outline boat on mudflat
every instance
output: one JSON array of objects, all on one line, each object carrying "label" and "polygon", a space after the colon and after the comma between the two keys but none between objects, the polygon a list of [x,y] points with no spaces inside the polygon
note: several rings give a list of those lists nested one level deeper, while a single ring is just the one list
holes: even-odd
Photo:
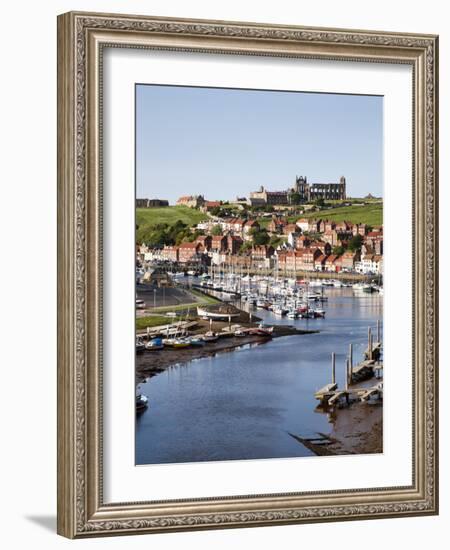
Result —
[{"label": "boat on mudflat", "polygon": [[141,412],[145,410],[148,406],[148,397],[140,393],[139,392],[136,396],[136,412]]},{"label": "boat on mudflat", "polygon": [[217,341],[219,337],[218,336],[215,332],[211,331],[207,331],[202,337],[205,342],[212,342]]},{"label": "boat on mudflat", "polygon": [[148,351],[155,351],[160,350],[164,348],[164,344],[162,338],[154,338],[145,344],[145,349]]},{"label": "boat on mudflat", "polygon": [[274,328],[273,326],[269,326],[264,324],[265,323],[258,323],[260,324],[256,327],[250,329],[247,331],[251,334],[263,336],[272,337],[272,335]]},{"label": "boat on mudflat", "polygon": [[145,345],[142,337],[137,336],[139,337],[136,337],[136,353],[141,353],[145,351]]},{"label": "boat on mudflat", "polygon": [[241,311],[234,306],[230,304],[221,303],[207,306],[197,306],[197,313],[199,317],[211,319],[223,319],[227,320],[241,316]]}]

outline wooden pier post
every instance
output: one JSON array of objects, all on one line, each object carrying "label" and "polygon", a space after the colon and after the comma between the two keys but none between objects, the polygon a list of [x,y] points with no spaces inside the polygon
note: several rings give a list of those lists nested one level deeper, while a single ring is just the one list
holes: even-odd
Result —
[{"label": "wooden pier post", "polygon": [[334,384],[336,383],[335,368],[335,354],[333,351],[331,355],[332,357],[332,384]]},{"label": "wooden pier post", "polygon": [[377,342],[380,343],[381,343],[381,334],[380,325],[380,321],[381,320],[377,319]]},{"label": "wooden pier post", "polygon": [[368,327],[368,359],[371,360],[372,360],[372,334],[371,327]]},{"label": "wooden pier post", "polygon": [[353,368],[353,348],[351,342],[349,345],[349,354],[350,370]]},{"label": "wooden pier post", "polygon": [[346,370],[345,387],[345,391],[348,392],[349,386],[351,383],[351,376],[350,363],[349,358],[346,358]]}]

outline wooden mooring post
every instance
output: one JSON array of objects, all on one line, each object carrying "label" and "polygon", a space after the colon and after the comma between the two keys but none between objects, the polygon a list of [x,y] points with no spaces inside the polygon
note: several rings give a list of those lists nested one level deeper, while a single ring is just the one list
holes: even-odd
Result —
[{"label": "wooden mooring post", "polygon": [[375,342],[371,327],[368,327],[368,344],[366,349],[364,353],[365,359],[369,361],[374,360],[376,361],[380,358],[382,345],[380,338],[381,338],[381,333],[380,322],[381,321],[377,320],[377,339]]},{"label": "wooden mooring post", "polygon": [[332,385],[335,385],[336,383],[336,379],[335,362],[335,352],[332,352]]}]

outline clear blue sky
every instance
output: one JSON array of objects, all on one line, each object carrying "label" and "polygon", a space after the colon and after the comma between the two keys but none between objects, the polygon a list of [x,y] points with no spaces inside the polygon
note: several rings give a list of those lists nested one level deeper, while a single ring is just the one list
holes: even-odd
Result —
[{"label": "clear blue sky", "polygon": [[383,156],[382,151],[383,129],[383,97],[290,92],[144,85],[136,85],[136,194],[137,198],[155,198],[168,199],[172,205],[180,195],[202,194],[209,200],[229,200],[239,196],[246,196],[263,185],[270,190],[284,190],[293,186],[296,175],[306,175],[310,183],[337,182],[343,174],[347,179],[347,196],[382,195]]}]

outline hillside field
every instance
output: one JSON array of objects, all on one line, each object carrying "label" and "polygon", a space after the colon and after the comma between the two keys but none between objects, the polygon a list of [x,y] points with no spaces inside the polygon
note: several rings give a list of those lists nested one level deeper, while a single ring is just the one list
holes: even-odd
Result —
[{"label": "hillside field", "polygon": [[327,219],[337,221],[348,221],[354,223],[365,223],[371,226],[382,225],[383,223],[383,205],[380,201],[359,206],[355,205],[339,207],[328,210],[327,209],[316,212],[306,213],[295,218],[295,220],[299,218],[308,218]]},{"label": "hillside field", "polygon": [[136,224],[138,227],[136,235],[137,242],[142,242],[144,236],[148,231],[150,227],[158,224],[165,223],[171,225],[175,223],[179,220],[188,225],[192,226],[208,218],[205,214],[195,209],[184,206],[167,206],[169,207],[155,208],[136,208]]}]

